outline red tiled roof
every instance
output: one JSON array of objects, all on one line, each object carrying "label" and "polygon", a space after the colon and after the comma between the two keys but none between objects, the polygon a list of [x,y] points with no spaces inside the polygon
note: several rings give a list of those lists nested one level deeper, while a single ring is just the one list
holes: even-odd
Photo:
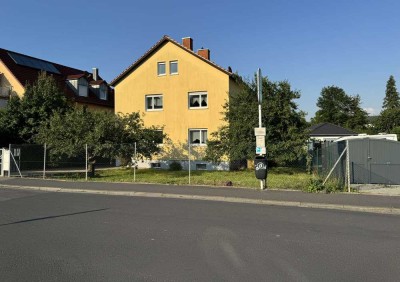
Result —
[{"label": "red tiled roof", "polygon": [[[114,107],[114,93],[113,89],[109,88],[108,100],[101,100],[89,87],[89,93],[87,97],[78,96],[66,83],[66,79],[76,79],[85,76],[90,83],[92,80],[92,74],[85,71],[69,67],[55,63],[43,60],[0,48],[0,59],[12,73],[15,77],[24,87],[28,84],[33,84],[37,80],[40,70],[26,66],[18,64],[9,56],[8,52],[10,52],[36,59],[45,62],[53,64],[56,69],[61,73],[59,74],[49,72],[54,78],[67,97],[74,102],[86,104],[90,105],[90,104],[112,108]],[[99,80],[103,81],[100,77]]]},{"label": "red tiled roof", "polygon": [[211,61],[204,58],[193,51],[187,48],[181,44],[171,38],[167,35],[165,35],[154,45],[141,57],[132,64],[113,80],[111,81],[110,85],[114,86],[122,79],[141,64],[141,63],[145,61],[145,59],[156,51],[160,47],[167,42],[170,42],[190,53],[196,57],[209,64],[228,75],[231,75],[232,73],[222,67]]},{"label": "red tiled roof", "polygon": [[85,73],[81,73],[83,74],[68,75],[67,78],[68,79],[78,79],[85,76]]},{"label": "red tiled roof", "polygon": [[98,80],[96,81],[90,81],[90,84],[93,85],[102,85],[100,84],[104,83],[106,82],[103,80]]}]

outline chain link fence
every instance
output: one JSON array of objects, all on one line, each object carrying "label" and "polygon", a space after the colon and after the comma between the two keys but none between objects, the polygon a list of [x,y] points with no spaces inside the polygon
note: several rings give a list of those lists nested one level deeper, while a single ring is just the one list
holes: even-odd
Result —
[{"label": "chain link fence", "polygon": [[313,148],[309,152],[310,163],[309,164],[311,172],[315,175],[317,175],[323,179],[330,177],[334,178],[343,185],[347,179],[346,148],[346,142],[335,143],[329,142],[324,143],[319,143],[315,144]]},{"label": "chain link fence", "polygon": [[[214,170],[220,171],[254,169],[254,160],[223,160],[215,164],[205,159],[206,146],[183,143],[175,143],[166,142],[160,145],[160,153],[154,155],[150,158],[143,157],[146,153],[140,151],[142,147],[139,142],[131,144],[114,144],[118,149],[110,147],[109,151],[119,151],[108,158],[102,157],[93,157],[96,146],[89,144],[74,149],[68,154],[74,156],[60,155],[52,146],[28,144],[12,144],[6,149],[9,153],[10,159],[9,168],[5,169],[3,164],[4,176],[19,177],[48,178],[59,178],[88,179],[94,177],[98,179],[110,177],[110,175],[118,175],[119,172],[131,175],[130,182],[140,182],[140,172],[155,170],[181,171],[180,176],[187,178],[187,183],[190,184],[192,174]],[[302,172],[306,172],[306,153],[303,158],[292,162],[286,162],[284,166],[269,159],[269,167],[279,167],[283,170],[287,169]],[[126,179],[121,176],[121,180]]]}]

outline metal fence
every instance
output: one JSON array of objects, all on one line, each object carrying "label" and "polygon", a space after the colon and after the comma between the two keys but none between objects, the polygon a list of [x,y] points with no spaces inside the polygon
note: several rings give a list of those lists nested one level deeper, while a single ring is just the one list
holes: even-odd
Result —
[{"label": "metal fence", "polygon": [[335,142],[328,142],[319,144],[310,151],[312,171],[323,178],[330,177],[334,178],[343,183],[352,184],[375,184],[396,185],[400,184],[400,142],[390,140],[366,138]]},{"label": "metal fence", "polygon": [[[130,144],[118,144],[119,147],[124,148],[132,152],[128,157],[124,157],[117,155],[106,158],[101,158],[97,157],[94,161],[90,159],[90,154],[94,146],[88,144],[76,149],[69,154],[75,157],[68,157],[64,155],[55,154],[54,150],[51,146],[27,144],[12,144],[6,149],[9,153],[10,165],[8,169],[2,169],[4,176],[17,177],[58,178],[65,178],[88,179],[91,177],[102,177],[106,171],[119,168],[130,168],[133,175],[132,181],[140,181],[140,176],[136,172],[143,169],[160,170],[182,170],[182,174],[187,176],[187,183],[190,184],[191,174],[196,171],[215,170],[253,169],[253,160],[223,160],[217,163],[211,162],[205,159],[205,146],[194,145],[190,145],[186,143],[172,143],[166,142],[160,146],[161,152],[149,158],[145,158],[143,152],[140,151],[142,147],[140,143]],[[306,155],[301,159],[291,162],[286,162],[285,167],[293,168],[303,172],[306,172]],[[273,160],[269,160],[269,167],[282,166]]]}]

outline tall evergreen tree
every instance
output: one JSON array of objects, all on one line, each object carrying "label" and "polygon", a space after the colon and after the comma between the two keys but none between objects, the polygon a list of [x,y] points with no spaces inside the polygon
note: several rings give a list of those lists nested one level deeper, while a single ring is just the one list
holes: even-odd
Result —
[{"label": "tall evergreen tree", "polygon": [[394,78],[392,74],[387,82],[385,96],[383,103],[382,111],[376,121],[376,126],[380,132],[392,133],[395,128],[400,126],[400,102],[399,93],[397,92],[396,83]]},{"label": "tall evergreen tree", "polygon": [[386,89],[385,96],[383,103],[383,108],[384,110],[389,109],[389,110],[394,109],[400,107],[400,102],[399,93],[397,92],[396,83],[394,77],[391,75],[388,80],[386,85]]}]

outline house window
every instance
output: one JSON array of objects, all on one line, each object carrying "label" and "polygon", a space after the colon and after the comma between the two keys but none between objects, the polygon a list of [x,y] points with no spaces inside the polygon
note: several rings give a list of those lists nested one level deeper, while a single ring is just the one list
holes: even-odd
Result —
[{"label": "house window", "polygon": [[205,145],[207,140],[207,129],[190,129],[189,132],[189,141],[191,145]]},{"label": "house window", "polygon": [[157,72],[158,76],[161,76],[166,75],[166,66],[165,62],[158,62],[157,68]]},{"label": "house window", "polygon": [[100,87],[100,95],[99,95],[101,100],[107,100],[107,86],[103,84]]},{"label": "house window", "polygon": [[146,98],[146,111],[159,111],[163,109],[163,99],[162,95],[147,95]]},{"label": "house window", "polygon": [[192,109],[207,108],[208,106],[208,96],[207,92],[191,92],[193,93],[189,93],[189,108]]},{"label": "house window", "polygon": [[170,69],[170,73],[171,75],[176,74],[178,74],[178,61],[170,61],[170,66],[169,64]]},{"label": "house window", "polygon": [[156,169],[160,169],[161,167],[161,163],[159,162],[155,162],[157,163],[151,163],[151,168]]},{"label": "house window", "polygon": [[163,145],[163,130],[155,130],[154,142],[157,144],[161,145],[162,143]]},{"label": "house window", "polygon": [[196,170],[207,170],[207,165],[204,163],[197,163],[196,166]]},{"label": "house window", "polygon": [[78,85],[78,95],[80,96],[87,97],[88,95],[88,81],[87,83],[86,79],[81,78],[80,80],[79,78]]}]

